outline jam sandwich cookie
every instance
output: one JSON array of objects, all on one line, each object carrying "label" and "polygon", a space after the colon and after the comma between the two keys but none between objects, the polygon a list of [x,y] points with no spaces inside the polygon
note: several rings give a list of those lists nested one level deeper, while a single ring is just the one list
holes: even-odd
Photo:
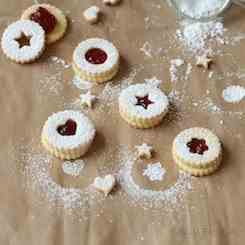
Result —
[{"label": "jam sandwich cookie", "polygon": [[42,26],[46,34],[46,40],[47,44],[50,44],[55,42],[63,37],[66,31],[68,23],[66,17],[61,10],[51,5],[47,4],[35,4],[30,7],[24,11],[21,17],[21,19],[27,20],[31,20],[35,22],[36,22]]},{"label": "jam sandwich cookie", "polygon": [[96,131],[94,126],[92,122],[85,115],[78,111],[67,110],[56,113],[50,116],[46,122],[43,128],[41,138],[43,146],[53,155],[63,160],[69,160],[76,159],[82,156],[86,153],[90,146],[95,136]]},{"label": "jam sandwich cookie", "polygon": [[93,187],[99,191],[104,193],[106,197],[112,191],[116,184],[116,177],[115,179],[114,175],[109,174],[104,177],[96,177],[93,183]]},{"label": "jam sandwich cookie", "polygon": [[29,63],[35,60],[43,53],[45,46],[45,34],[43,28],[38,24],[32,21],[28,20],[19,20],[9,25],[5,30],[2,36],[1,43],[2,49],[5,55],[11,60],[21,64],[25,63]]},{"label": "jam sandwich cookie", "polygon": [[167,97],[159,88],[155,87],[145,84],[136,84],[130,86],[122,91],[119,97],[119,109],[121,117],[127,122],[131,125],[137,128],[150,128],[160,124],[163,118],[166,114],[168,112],[169,102]]},{"label": "jam sandwich cookie", "polygon": [[208,129],[196,127],[184,130],[174,140],[172,149],[173,155],[174,160],[179,167],[181,169],[189,173],[194,176],[203,176],[208,175],[214,172],[219,166],[221,162],[222,158],[222,147],[219,138]]},{"label": "jam sandwich cookie", "polygon": [[73,68],[76,74],[83,80],[100,83],[111,80],[117,73],[119,68],[119,53],[117,49],[113,44],[106,40],[97,38],[93,38],[81,42],[76,48],[73,54]]}]

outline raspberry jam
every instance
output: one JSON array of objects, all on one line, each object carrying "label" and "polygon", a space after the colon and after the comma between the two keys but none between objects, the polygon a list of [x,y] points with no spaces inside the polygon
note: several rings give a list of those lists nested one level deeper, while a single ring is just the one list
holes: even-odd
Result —
[{"label": "raspberry jam", "polygon": [[93,48],[89,50],[88,50],[85,55],[86,60],[90,63],[93,64],[97,65],[98,64],[102,64],[107,60],[107,56],[106,52],[101,49],[97,48]]},{"label": "raspberry jam", "polygon": [[64,125],[62,125],[58,126],[57,131],[60,135],[65,136],[71,136],[76,134],[76,130],[77,126],[76,122],[71,119],[69,119],[69,121],[68,119]]},{"label": "raspberry jam", "polygon": [[210,148],[207,145],[205,140],[203,139],[192,138],[192,140],[191,141],[187,143],[187,147],[188,147],[190,152],[192,153],[196,153],[200,155],[203,155],[205,151],[206,151]]},{"label": "raspberry jam", "polygon": [[20,37],[15,39],[15,41],[17,41],[19,45],[19,47],[20,49],[25,46],[30,46],[30,44],[31,36],[28,36],[23,33],[22,32]]},{"label": "raspberry jam", "polygon": [[153,102],[149,99],[149,95],[147,95],[142,97],[140,96],[135,96],[137,100],[136,106],[141,106],[145,109],[147,110],[149,105],[154,104],[154,102]]},{"label": "raspberry jam", "polygon": [[31,14],[30,19],[31,20],[36,22],[42,26],[46,34],[52,32],[56,25],[57,21],[54,15],[51,14],[46,8],[40,7],[35,12]]}]

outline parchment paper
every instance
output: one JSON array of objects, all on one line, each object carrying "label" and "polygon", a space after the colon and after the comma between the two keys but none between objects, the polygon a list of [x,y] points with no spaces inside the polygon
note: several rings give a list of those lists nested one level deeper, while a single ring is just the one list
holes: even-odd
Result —
[{"label": "parchment paper", "polygon": [[[70,19],[69,29],[64,39],[48,47],[40,60],[30,65],[20,65],[9,62],[1,51],[0,60],[0,109],[1,113],[0,130],[1,151],[0,174],[0,244],[22,245],[39,245],[84,244],[89,245],[130,244],[134,245],[187,244],[244,244],[245,215],[245,197],[244,190],[245,182],[244,119],[243,115],[245,102],[232,106],[223,102],[221,95],[223,88],[228,84],[244,84],[243,80],[233,76],[217,80],[208,78],[208,73],[194,67],[191,75],[188,81],[180,81],[174,84],[170,82],[169,69],[170,60],[182,56],[181,48],[173,44],[172,40],[178,24],[174,11],[163,1],[143,0],[124,0],[120,6],[106,7],[98,0],[81,1],[76,0],[68,1],[58,0],[49,2],[64,10]],[[176,118],[167,119],[159,127],[149,130],[136,130],[127,125],[118,114],[116,101],[102,107],[99,100],[94,109],[85,111],[95,123],[98,133],[92,148],[85,157],[86,165],[82,175],[77,178],[65,175],[61,168],[62,162],[52,158],[50,175],[55,182],[64,187],[87,188],[104,167],[108,170],[119,164],[117,160],[118,146],[126,146],[133,152],[135,145],[145,142],[153,145],[157,153],[153,161],[161,161],[167,170],[167,181],[154,185],[142,175],[142,166],[134,167],[132,175],[136,182],[143,188],[163,189],[175,183],[178,173],[171,156],[171,145],[174,138],[182,129],[194,126],[202,126],[210,128],[221,138],[224,148],[224,159],[221,169],[211,176],[199,179],[193,178],[191,191],[187,191],[182,200],[179,208],[166,209],[162,207],[153,211],[149,208],[145,209],[139,204],[132,205],[130,198],[118,187],[111,197],[96,202],[83,208],[83,213],[78,209],[75,215],[52,202],[41,197],[36,189],[26,188],[27,177],[24,173],[26,163],[22,158],[23,151],[19,150],[22,146],[27,153],[34,150],[46,154],[45,150],[40,145],[40,133],[44,122],[51,113],[64,109],[66,105],[79,97],[80,91],[72,83],[73,73],[72,69],[60,69],[60,73],[54,80],[61,84],[57,89],[50,89],[52,82],[40,82],[46,77],[57,73],[58,68],[48,64],[49,56],[58,56],[70,64],[73,50],[80,41],[90,37],[101,37],[112,41],[119,48],[122,58],[120,72],[114,82],[118,84],[136,68],[136,75],[132,77],[133,82],[142,82],[146,78],[156,77],[163,80],[162,88],[167,94],[174,88],[185,94],[183,101],[176,105]],[[225,74],[229,71],[235,72],[244,66],[244,41],[238,45],[225,47],[225,55],[216,56],[213,68],[218,74]],[[22,11],[30,5],[32,1],[0,0],[1,34],[8,23],[18,19]],[[225,25],[232,31],[245,32],[244,11],[235,7],[226,14]],[[98,25],[90,26],[82,17],[83,10],[95,3],[103,10],[102,20]],[[209,98],[222,109],[222,113],[214,113],[206,108],[193,110],[192,102],[204,97],[207,89],[210,91]],[[152,47],[150,58],[140,50],[147,41]],[[105,85],[92,89],[99,96]],[[190,55],[183,58],[194,65],[195,61]]]}]

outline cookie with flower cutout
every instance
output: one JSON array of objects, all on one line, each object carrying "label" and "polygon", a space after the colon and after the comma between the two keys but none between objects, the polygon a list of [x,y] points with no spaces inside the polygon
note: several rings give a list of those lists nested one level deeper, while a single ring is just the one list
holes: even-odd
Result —
[{"label": "cookie with flower cutout", "polygon": [[26,20],[31,20],[38,23],[40,25],[41,25],[45,32],[46,36],[46,43],[49,44],[53,43],[57,41],[63,37],[67,29],[68,23],[67,19],[63,12],[59,9],[49,4],[36,4],[31,6],[22,13],[21,19]]},{"label": "cookie with flower cutout", "polygon": [[43,145],[48,152],[52,155],[60,159],[65,160],[69,160],[76,159],[84,155],[88,150],[94,139],[96,131],[94,126],[91,120],[82,113],[78,111],[66,110],[68,111],[64,111],[58,112],[50,116],[45,123],[42,131],[41,140]]},{"label": "cookie with flower cutout", "polygon": [[130,86],[122,91],[119,97],[119,111],[122,118],[128,123],[132,126],[138,128],[151,128],[160,124],[166,114],[167,114],[169,106],[169,102],[168,98],[159,88],[155,87],[145,84],[136,84]]},{"label": "cookie with flower cutout", "polygon": [[74,51],[73,56],[73,67],[75,74],[83,80],[100,83],[105,82],[110,80],[117,74],[119,67],[119,62],[120,56],[118,51],[116,47],[110,42],[106,40],[98,38],[92,38],[81,42]]},{"label": "cookie with flower cutout", "polygon": [[180,169],[189,173],[194,176],[203,176],[212,174],[213,172],[217,170],[221,163],[222,157],[222,146],[220,141],[218,137],[211,131],[209,129],[196,127],[184,130],[176,137],[173,143],[172,151],[174,160]]},{"label": "cookie with flower cutout", "polygon": [[32,62],[39,58],[43,52],[45,47],[45,34],[43,28],[38,24],[32,21],[28,20],[19,20],[9,25],[5,30],[2,36],[1,42],[1,46],[4,53],[9,59],[15,62],[23,64]]}]

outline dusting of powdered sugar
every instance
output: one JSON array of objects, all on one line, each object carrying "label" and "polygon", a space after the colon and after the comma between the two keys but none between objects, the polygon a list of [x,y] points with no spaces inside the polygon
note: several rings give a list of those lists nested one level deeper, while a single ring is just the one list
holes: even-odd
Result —
[{"label": "dusting of powdered sugar", "polygon": [[245,88],[241,86],[237,85],[238,86],[229,86],[224,89],[222,95],[224,100],[229,103],[238,103],[242,101],[245,96]]},{"label": "dusting of powdered sugar", "polygon": [[187,0],[183,1],[178,1],[178,6],[181,12],[185,14],[185,15],[195,19],[206,18],[212,17],[217,15],[220,11],[221,10],[226,6],[229,1],[229,0],[224,1],[222,0],[204,0],[200,1],[192,0]]},{"label": "dusting of powdered sugar", "polygon": [[68,175],[70,175],[76,177],[80,175],[85,165],[85,162],[82,160],[78,160],[76,161],[65,161],[62,165],[63,172]]},{"label": "dusting of powdered sugar", "polygon": [[169,69],[171,81],[174,82],[178,80],[178,74],[177,76],[178,70],[178,68],[182,66],[185,63],[183,59],[177,58],[176,59],[172,59],[170,62],[170,67]]},{"label": "dusting of powdered sugar", "polygon": [[86,81],[81,79],[77,76],[74,76],[72,80],[72,84],[76,87],[81,90],[90,90],[93,86],[95,84],[89,81]]},{"label": "dusting of powdered sugar", "polygon": [[121,149],[121,158],[120,156],[121,166],[118,176],[118,180],[123,190],[128,194],[133,205],[139,205],[145,208],[151,208],[149,209],[158,208],[163,206],[170,211],[173,210],[180,205],[183,199],[186,192],[192,189],[192,177],[188,174],[181,171],[178,174],[176,182],[170,187],[164,190],[158,191],[144,188],[139,186],[134,180],[132,174],[133,166],[137,158],[125,147]]},{"label": "dusting of powdered sugar", "polygon": [[197,55],[208,53],[206,54],[211,55],[215,52],[214,51],[211,47],[211,43],[223,44],[227,43],[226,42],[224,35],[226,31],[222,22],[221,21],[199,22],[190,22],[184,21],[181,26],[181,28],[176,31],[176,35],[178,40],[191,52]]},{"label": "dusting of powdered sugar", "polygon": [[160,80],[155,76],[153,77],[148,79],[144,79],[145,83],[150,86],[154,87],[158,87],[162,84],[162,80]]},{"label": "dusting of powdered sugar", "polygon": [[167,171],[163,168],[161,163],[159,162],[156,163],[148,164],[146,168],[145,168],[143,172],[143,176],[149,177],[147,178],[151,181],[162,181],[164,176],[166,172]]}]

